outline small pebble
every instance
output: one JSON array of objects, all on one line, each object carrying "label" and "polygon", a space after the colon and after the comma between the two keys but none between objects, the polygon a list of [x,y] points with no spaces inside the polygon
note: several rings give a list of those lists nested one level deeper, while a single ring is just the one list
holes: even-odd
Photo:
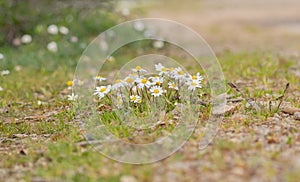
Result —
[{"label": "small pebble", "polygon": [[300,112],[295,112],[294,115],[295,120],[300,120]]},{"label": "small pebble", "polygon": [[125,175],[120,178],[120,182],[137,182],[136,178],[133,176]]}]

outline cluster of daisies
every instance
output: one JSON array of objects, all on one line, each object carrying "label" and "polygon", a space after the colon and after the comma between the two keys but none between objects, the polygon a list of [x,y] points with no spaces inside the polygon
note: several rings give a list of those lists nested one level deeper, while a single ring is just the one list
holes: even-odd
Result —
[{"label": "cluster of daisies", "polygon": [[177,96],[181,89],[185,88],[193,94],[197,89],[202,88],[203,77],[198,73],[191,75],[185,72],[182,68],[178,67],[174,68],[168,68],[164,66],[160,63],[155,65],[155,69],[158,73],[157,75],[153,75],[146,77],[147,71],[140,66],[136,66],[136,68],[132,69],[132,73],[123,79],[118,79],[112,84],[103,84],[108,80],[102,76],[98,76],[94,78],[97,83],[97,86],[94,91],[94,95],[99,99],[108,98],[108,99],[117,98],[116,106],[119,108],[123,107],[124,102],[129,100],[129,103],[136,105],[140,104],[144,101],[152,101],[156,99],[161,97],[166,98],[171,95],[173,95],[169,93],[177,93]]}]

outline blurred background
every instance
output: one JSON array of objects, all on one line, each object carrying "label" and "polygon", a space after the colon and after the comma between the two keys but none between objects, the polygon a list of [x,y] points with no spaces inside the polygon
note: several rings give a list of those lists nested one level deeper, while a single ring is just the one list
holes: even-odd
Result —
[{"label": "blurred background", "polygon": [[[186,25],[199,33],[212,47],[215,52],[220,53],[224,51],[240,52],[251,51],[270,51],[297,56],[299,55],[300,23],[300,2],[296,0],[267,0],[261,1],[239,0],[188,0],[184,2],[175,0],[158,1],[128,0],[111,1],[107,0],[97,1],[89,0],[85,1],[67,0],[63,1],[59,0],[55,1],[23,0],[0,0],[0,40],[1,52],[9,51],[11,47],[30,50],[49,46],[53,50],[59,46],[58,55],[76,58],[92,39],[103,31],[116,24],[127,20],[146,17],[157,18],[164,18],[180,22]],[[12,55],[7,54],[7,60],[19,60]],[[39,55],[33,65],[39,65]],[[9,66],[11,62],[7,61],[5,66]],[[24,61],[18,62],[16,64],[22,65]],[[27,57],[32,57],[31,53],[28,53]],[[76,64],[73,61],[71,65]],[[41,52],[38,54],[45,54]]]}]

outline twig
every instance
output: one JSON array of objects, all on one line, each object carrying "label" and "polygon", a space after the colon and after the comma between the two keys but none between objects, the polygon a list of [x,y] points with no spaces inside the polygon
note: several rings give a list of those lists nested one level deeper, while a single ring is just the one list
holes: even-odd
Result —
[{"label": "twig", "polygon": [[228,82],[228,85],[232,88],[237,92],[241,94],[244,99],[248,100],[244,93],[233,83],[232,82]]},{"label": "twig", "polygon": [[290,85],[290,83],[287,83],[285,88],[283,94],[276,99],[276,100],[280,100],[279,104],[278,104],[276,112],[279,110],[285,96],[286,92]]}]

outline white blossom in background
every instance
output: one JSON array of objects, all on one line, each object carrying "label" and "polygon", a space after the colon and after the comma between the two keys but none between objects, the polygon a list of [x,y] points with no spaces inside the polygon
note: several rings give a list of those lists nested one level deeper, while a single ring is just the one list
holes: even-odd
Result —
[{"label": "white blossom in background", "polygon": [[115,79],[115,83],[112,85],[112,90],[116,90],[123,87],[125,84],[122,80],[118,79],[116,81]]},{"label": "white blossom in background", "polygon": [[9,75],[10,73],[10,71],[8,70],[3,70],[1,73],[2,76]]},{"label": "white blossom in background", "polygon": [[4,90],[0,85],[0,92]]},{"label": "white blossom in background", "polygon": [[164,47],[164,42],[160,40],[157,40],[153,42],[153,47],[157,49],[160,49]]},{"label": "white blossom in background", "polygon": [[159,75],[163,75],[163,74],[167,75],[169,71],[169,69],[164,66],[160,63],[156,64],[155,65],[155,70],[159,72]]},{"label": "white blossom in background", "polygon": [[72,36],[70,40],[71,40],[72,43],[77,43],[78,42],[78,38],[76,36]]},{"label": "white blossom in background", "polygon": [[144,30],[145,28],[144,23],[140,21],[138,21],[134,22],[134,26],[133,24],[135,30],[137,31],[141,31],[140,32]]},{"label": "white blossom in background", "polygon": [[64,35],[70,34],[69,33],[69,29],[67,27],[63,26],[62,25],[59,29],[59,32]]},{"label": "white blossom in background", "polygon": [[47,48],[50,52],[57,52],[58,48],[56,42],[52,41],[53,42],[48,43]]},{"label": "white blossom in background", "polygon": [[22,70],[22,66],[18,65],[16,65],[15,68],[16,71],[18,72]]},{"label": "white blossom in background", "polygon": [[123,8],[121,11],[122,15],[125,16],[129,16],[130,14],[130,10],[127,8]]},{"label": "white blossom in background", "polygon": [[12,43],[14,46],[18,46],[21,45],[21,40],[18,38],[14,38],[16,39],[13,39]]},{"label": "white blossom in background", "polygon": [[67,96],[67,97],[69,101],[73,101],[77,100],[78,96],[79,95],[75,95],[73,92],[72,94]]},{"label": "white blossom in background", "polygon": [[48,33],[54,35],[58,34],[58,30],[59,32],[57,25],[51,24],[53,25],[49,25],[47,29]]},{"label": "white blossom in background", "polygon": [[4,59],[4,56],[1,52],[0,55],[0,60]]},{"label": "white blossom in background", "polygon": [[21,38],[21,42],[24,44],[28,44],[32,42],[32,38],[31,35],[27,34],[23,35]]}]

